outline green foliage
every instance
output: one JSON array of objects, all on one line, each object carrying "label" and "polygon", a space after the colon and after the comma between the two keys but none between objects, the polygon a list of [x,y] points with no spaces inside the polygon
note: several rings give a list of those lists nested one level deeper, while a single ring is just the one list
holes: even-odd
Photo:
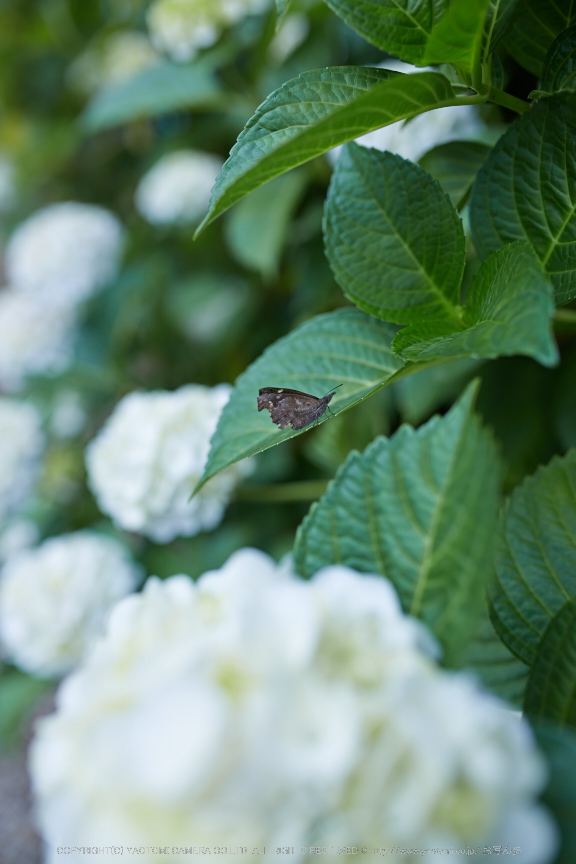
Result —
[{"label": "green foliage", "polygon": [[576,297],[576,212],[574,208],[576,172],[576,117],[573,107],[556,96],[541,101],[515,123],[496,145],[479,172],[471,194],[471,225],[474,244],[482,259],[512,240],[528,240],[551,278],[558,306]]},{"label": "green foliage", "polygon": [[[337,392],[329,406],[335,415],[355,404],[386,383],[403,364],[395,357],[390,346],[396,328],[376,321],[358,310],[342,309],[335,312],[314,318],[271,346],[239,377],[229,402],[225,407],[213,437],[209,458],[202,478],[197,489],[216,473],[242,458],[255,454],[306,431],[280,430],[275,427],[266,411],[257,412],[257,394],[261,387],[287,387],[322,396],[338,384],[345,384]],[[319,422],[327,420],[326,414]]]},{"label": "green foliage", "polygon": [[555,721],[562,725],[568,724],[576,728],[576,596],[564,605],[549,623],[540,642],[532,665],[524,702],[524,710],[529,716],[544,718]]},{"label": "green foliage", "polygon": [[492,619],[497,631],[510,650],[528,665],[533,665],[542,637],[556,614],[576,595],[576,572],[574,566],[576,551],[576,451],[571,450],[564,458],[557,457],[526,480],[515,490],[502,514],[496,543],[495,560],[497,574],[490,589]]},{"label": "green foliage", "polygon": [[576,8],[571,0],[543,0],[521,0],[517,5],[512,25],[506,35],[506,48],[521,65],[535,75],[540,76],[548,48],[558,34],[576,22]]},{"label": "green foliage", "polygon": [[454,141],[436,147],[426,153],[419,161],[420,166],[429,174],[440,183],[441,187],[450,197],[454,206],[459,212],[467,202],[473,184],[478,172],[490,151],[488,146],[479,142],[465,141]]},{"label": "green foliage", "polygon": [[468,71],[472,70],[475,56],[479,50],[483,35],[483,27],[488,5],[488,0],[451,0],[447,9],[433,27],[427,42],[422,60],[422,64],[452,63]]},{"label": "green foliage", "polygon": [[544,753],[548,763],[549,776],[547,786],[542,797],[543,801],[553,814],[560,831],[561,847],[554,864],[572,864],[576,858],[576,775],[573,768],[576,763],[576,733],[569,727],[559,727],[549,722],[538,721],[533,723],[539,748]]},{"label": "green foliage", "polygon": [[297,79],[289,81],[265,100],[243,130],[214,186],[209,212],[198,229],[198,233],[223,212],[247,194],[278,175],[362,134],[431,109],[454,103],[456,96],[448,80],[439,73],[421,73],[417,75],[402,75],[384,70],[359,67],[333,67],[304,73]]},{"label": "green foliage", "polygon": [[469,291],[463,317],[463,323],[466,329],[447,323],[430,320],[424,324],[416,324],[402,330],[395,338],[392,348],[406,360],[432,361],[455,357],[480,357],[493,358],[497,356],[521,354],[533,357],[545,366],[552,366],[558,362],[558,352],[551,325],[554,306],[550,284],[530,246],[526,243],[517,242],[508,245],[492,255],[482,264]]},{"label": "green foliage", "polygon": [[560,34],[551,45],[544,62],[540,83],[541,90],[552,94],[563,90],[576,90],[576,26],[572,26]]},{"label": "green foliage", "polygon": [[361,308],[382,319],[399,323],[439,319],[460,322],[459,295],[465,260],[464,235],[461,222],[456,211],[437,183],[418,166],[395,155],[366,149],[351,143],[342,153],[332,180],[326,204],[324,231],[327,255],[336,279],[346,295]]},{"label": "green foliage", "polygon": [[199,108],[218,107],[224,97],[222,88],[217,79],[213,62],[208,54],[208,60],[185,66],[164,62],[142,72],[138,75],[125,81],[107,86],[98,91],[88,105],[82,117],[82,124],[87,132],[94,132],[134,120],[185,108]]},{"label": "green foliage", "polygon": [[499,471],[497,454],[491,437],[471,411],[477,386],[472,385],[444,418],[435,417],[417,431],[405,425],[390,439],[377,438],[362,455],[352,452],[325,493],[299,528],[295,549],[295,562],[299,573],[308,577],[327,564],[344,564],[362,572],[379,573],[391,580],[399,594],[405,612],[424,619],[444,646],[446,662],[453,664],[478,623],[486,582],[491,569],[491,552],[497,512]]},{"label": "green foliage", "polygon": [[486,61],[489,55],[498,46],[511,23],[517,4],[518,0],[489,0],[486,16],[484,22],[483,59]]}]

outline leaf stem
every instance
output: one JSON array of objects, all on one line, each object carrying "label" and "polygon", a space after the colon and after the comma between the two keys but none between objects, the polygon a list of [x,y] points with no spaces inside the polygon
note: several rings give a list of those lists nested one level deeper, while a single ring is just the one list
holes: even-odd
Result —
[{"label": "leaf stem", "polygon": [[554,329],[560,331],[576,331],[576,309],[556,309],[553,317]]},{"label": "leaf stem", "polygon": [[487,96],[487,100],[507,108],[521,114],[525,113],[530,107],[530,103],[491,86]]}]

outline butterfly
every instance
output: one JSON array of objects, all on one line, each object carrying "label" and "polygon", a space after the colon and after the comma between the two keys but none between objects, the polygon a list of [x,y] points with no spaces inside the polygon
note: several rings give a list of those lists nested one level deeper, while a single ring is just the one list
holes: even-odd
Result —
[{"label": "butterfly", "polygon": [[258,411],[269,410],[272,421],[282,430],[290,424],[294,430],[302,429],[317,420],[325,413],[337,387],[321,398],[294,389],[266,387],[260,389],[257,399]]}]

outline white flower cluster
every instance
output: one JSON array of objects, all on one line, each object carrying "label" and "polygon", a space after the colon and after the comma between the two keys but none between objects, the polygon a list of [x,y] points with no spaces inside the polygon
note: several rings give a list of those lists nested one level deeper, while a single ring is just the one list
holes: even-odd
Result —
[{"label": "white flower cluster", "polygon": [[118,84],[131,78],[157,63],[160,59],[146,35],[137,31],[119,31],[108,35],[102,43],[91,47],[74,61],[68,71],[67,77],[73,89],[85,93],[91,93],[103,87]]},{"label": "white flower cluster", "polygon": [[134,589],[140,574],[122,546],[116,540],[88,531],[80,531],[46,540],[38,548],[22,551],[9,558],[0,574],[0,640],[7,656],[21,668],[38,676],[61,675],[73,668],[92,644],[102,635],[106,619],[112,606]]},{"label": "white flower cluster", "polygon": [[135,193],[135,204],[141,215],[153,225],[175,224],[189,224],[199,221],[208,209],[212,188],[223,164],[221,157],[210,153],[192,150],[180,150],[162,157],[142,178]]},{"label": "white flower cluster", "polygon": [[194,58],[198,50],[209,47],[215,43],[223,30],[250,14],[260,13],[270,7],[270,0],[155,0],[149,9],[147,20],[152,44],[160,51],[167,53],[177,62],[186,62]]},{"label": "white flower cluster", "polygon": [[203,471],[209,450],[211,436],[214,432],[222,409],[228,400],[231,388],[226,384],[210,388],[199,385],[188,385],[172,392],[161,391],[146,393],[133,392],[122,399],[101,431],[86,449],[86,460],[89,483],[103,512],[109,514],[119,527],[144,534],[159,543],[167,543],[177,536],[191,536],[214,528],[220,523],[236,482],[251,470],[251,463],[247,460],[231,467],[215,477],[190,501],[190,496]]},{"label": "white flower cluster", "polygon": [[18,227],[10,239],[6,251],[6,273],[9,285],[0,291],[0,387],[10,392],[20,389],[29,374],[53,374],[62,370],[71,361],[75,335],[78,304],[113,278],[117,272],[123,241],[123,229],[116,217],[103,208],[72,202],[51,205],[38,211]]},{"label": "white flower cluster", "polygon": [[0,520],[14,512],[26,501],[34,486],[40,467],[44,446],[40,415],[33,405],[5,397],[0,398]]},{"label": "white flower cluster", "polygon": [[59,691],[56,714],[41,721],[30,758],[39,820],[52,864],[59,845],[93,845],[109,837],[126,846],[194,846],[266,848],[264,863],[276,859],[276,847],[293,847],[292,860],[305,860],[310,847],[334,847],[322,860],[339,862],[338,847],[367,846],[363,861],[379,861],[378,849],[387,849],[386,859],[397,864],[423,859],[401,853],[401,849],[440,847],[466,850],[448,860],[465,862],[467,847],[493,843],[521,846],[523,864],[544,864],[554,855],[555,835],[551,820],[535,800],[545,781],[543,762],[534,747],[529,727],[464,675],[440,671],[425,653],[432,640],[418,623],[404,616],[392,586],[380,577],[358,574],[343,566],[324,568],[309,583],[296,578],[261,552],[247,549],[235,553],[221,570],[205,574],[196,584],[184,576],[148,580],[144,592],[115,606],[106,635]]}]

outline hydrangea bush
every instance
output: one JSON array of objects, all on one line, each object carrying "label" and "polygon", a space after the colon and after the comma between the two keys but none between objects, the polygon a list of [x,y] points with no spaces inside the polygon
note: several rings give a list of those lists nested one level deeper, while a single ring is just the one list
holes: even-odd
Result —
[{"label": "hydrangea bush", "polygon": [[[58,844],[170,846],[242,847],[256,861],[288,848],[303,861],[325,845],[356,846],[361,857],[421,861],[504,853],[535,864],[571,864],[576,858],[576,684],[575,645],[576,468],[575,103],[576,17],[569,0],[212,0],[120,0],[116,4],[33,0],[0,7],[2,126],[0,137],[0,439],[0,645],[0,751],[32,744],[29,767],[45,858],[58,860]],[[329,409],[303,428],[278,427],[256,401],[261,387],[331,398]],[[49,705],[61,677],[53,714],[31,731],[29,718]]]}]

